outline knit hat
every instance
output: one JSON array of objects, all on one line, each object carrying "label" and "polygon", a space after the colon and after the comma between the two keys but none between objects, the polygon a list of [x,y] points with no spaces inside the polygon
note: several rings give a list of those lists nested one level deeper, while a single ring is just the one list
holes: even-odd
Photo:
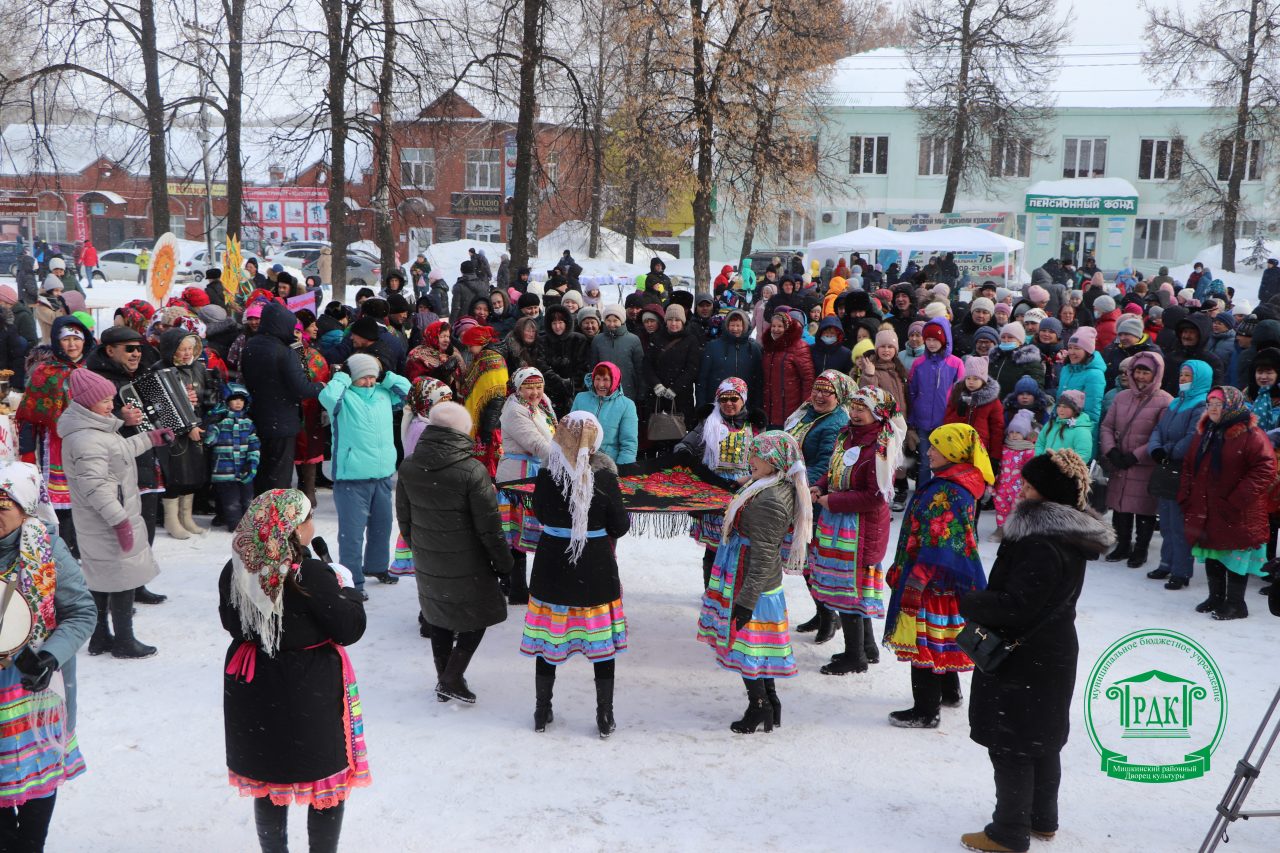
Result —
[{"label": "knit hat", "polygon": [[366,340],[375,341],[379,339],[381,330],[378,323],[373,317],[367,316],[363,316],[350,326],[351,335],[360,337]]},{"label": "knit hat", "polygon": [[1117,323],[1116,328],[1117,335],[1130,334],[1140,338],[1144,332],[1142,320],[1138,317],[1130,315],[1125,316]]},{"label": "knit hat", "polygon": [[1097,332],[1096,327],[1086,326],[1079,327],[1069,340],[1069,344],[1078,346],[1088,354],[1092,354],[1096,351]]},{"label": "knit hat", "polygon": [[949,313],[947,305],[940,301],[933,301],[925,306],[924,311],[925,316],[931,319],[935,319],[947,317]]},{"label": "knit hat", "polygon": [[898,347],[898,342],[897,333],[891,329],[883,329],[875,335],[875,347],[892,345],[896,350]]},{"label": "knit hat", "polygon": [[1025,393],[1027,394],[1038,395],[1040,391],[1040,385],[1034,377],[1030,375],[1024,375],[1019,378],[1015,384],[1013,393],[1016,395]]},{"label": "knit hat", "polygon": [[1025,341],[1026,337],[1025,329],[1020,323],[1012,322],[1003,326],[1000,331],[1000,336],[1003,337],[1007,335],[1015,338],[1020,342]]},{"label": "knit hat", "polygon": [[668,321],[674,319],[684,323],[686,322],[686,314],[684,308],[674,303],[667,306],[664,317]]},{"label": "knit hat", "polygon": [[1074,410],[1075,417],[1083,411],[1085,403],[1085,396],[1083,392],[1078,390],[1067,390],[1060,393],[1057,400],[1058,405],[1066,405]]},{"label": "knit hat", "polygon": [[87,330],[92,331],[95,326],[94,318],[88,313],[84,311],[75,311],[70,315],[82,323]]},{"label": "knit hat", "polygon": [[978,328],[974,335],[975,346],[979,340],[988,340],[994,343],[999,343],[999,334],[993,327],[984,325]]},{"label": "knit hat", "polygon": [[1096,298],[1093,304],[1093,308],[1096,315],[1106,314],[1116,309],[1116,301],[1110,295],[1103,295]]},{"label": "knit hat", "polygon": [[1056,335],[1060,338],[1063,332],[1063,324],[1057,319],[1052,317],[1048,317],[1039,323],[1039,331],[1049,331]]},{"label": "knit hat", "polygon": [[972,376],[987,380],[989,377],[988,368],[989,364],[986,357],[974,355],[965,356],[964,363],[964,375],[966,379]]},{"label": "knit hat", "polygon": [[197,316],[207,324],[225,321],[228,317],[226,309],[221,306],[213,304],[207,304],[197,309]]},{"label": "knit hat", "polygon": [[1238,321],[1236,326],[1237,338],[1242,337],[1252,338],[1255,332],[1259,319],[1256,315],[1251,314]]},{"label": "knit hat", "polygon": [[933,323],[928,323],[923,328],[922,335],[925,340],[934,339],[942,343],[945,348],[946,342],[946,335],[942,328],[938,325]]},{"label": "knit hat", "polygon": [[1221,323],[1230,330],[1234,330],[1236,325],[1235,317],[1224,311],[1213,317],[1213,323]]},{"label": "knit hat", "polygon": [[87,369],[72,370],[69,384],[71,399],[88,409],[105,399],[112,398],[116,395],[116,388],[112,382],[99,374]]},{"label": "knit hat", "polygon": [[601,322],[600,312],[594,307],[590,306],[582,307],[574,316],[579,327],[585,321],[589,319],[595,320],[597,323]]},{"label": "knit hat", "polygon": [[0,285],[0,305],[13,305],[17,303],[18,299],[18,295],[14,287],[7,285]]},{"label": "knit hat", "polygon": [[931,288],[931,292],[937,297],[941,297],[945,299],[950,297],[950,287],[945,283],[940,282]]},{"label": "knit hat", "polygon": [[1014,414],[1006,428],[1006,434],[1010,432],[1015,432],[1019,433],[1025,437],[1029,436],[1034,430],[1033,418],[1031,410],[1027,409],[1020,409]]},{"label": "knit hat", "polygon": [[1037,305],[1048,301],[1050,297],[1049,292],[1044,288],[1038,285],[1033,284],[1027,289],[1026,294],[1029,301]]},{"label": "knit hat", "polygon": [[1088,467],[1074,450],[1066,449],[1057,451],[1050,450],[1027,461],[1021,471],[1022,478],[1028,483],[1047,501],[1066,505],[1082,511],[1087,508],[1090,488],[1090,477]]},{"label": "knit hat", "polygon": [[1134,315],[1140,317],[1143,315],[1143,309],[1141,304],[1135,300],[1127,302],[1121,312],[1126,315]]},{"label": "knit hat", "polygon": [[611,316],[615,317],[625,323],[626,316],[624,307],[616,303],[605,306],[602,312],[603,319],[607,319]]},{"label": "knit hat", "polygon": [[254,318],[261,318],[264,308],[265,303],[260,300],[249,305],[245,310],[243,315],[246,320]]},{"label": "knit hat", "polygon": [[993,314],[995,310],[995,303],[990,299],[986,297],[978,297],[971,302],[970,311],[974,311],[983,310]]},{"label": "knit hat", "polygon": [[356,353],[348,357],[346,364],[346,368],[353,382],[366,377],[377,377],[381,370],[381,365],[377,358],[371,355],[363,353]]},{"label": "knit hat", "polygon": [[472,429],[472,418],[465,408],[456,402],[444,401],[433,406],[429,415],[429,425],[451,429],[464,434],[469,435]]},{"label": "knit hat", "polygon": [[1012,307],[1006,303],[998,302],[995,306],[994,314],[997,319],[1002,316],[1007,319],[1012,314]]},{"label": "knit hat", "polygon": [[41,290],[45,293],[49,293],[56,290],[61,290],[66,289],[61,279],[51,274],[45,280]]},{"label": "knit hat", "polygon": [[184,301],[194,309],[198,309],[210,304],[210,299],[203,289],[193,286],[185,288],[182,292],[181,296]]},{"label": "knit hat", "polygon": [[1046,312],[1038,308],[1034,308],[1025,312],[1020,320],[1024,323],[1040,323],[1049,317]]},{"label": "knit hat", "polygon": [[585,305],[585,301],[583,297],[579,292],[572,290],[568,290],[561,298],[561,304],[567,304],[572,303],[577,304],[580,309]]},{"label": "knit hat", "polygon": [[919,334],[923,335],[923,331],[925,327],[925,322],[919,320],[911,323],[908,328],[908,337],[912,334]]},{"label": "knit hat", "polygon": [[539,306],[542,302],[537,294],[527,292],[521,294],[517,301],[517,307],[520,309]]},{"label": "knit hat", "polygon": [[1179,302],[1185,302],[1194,298],[1195,292],[1193,288],[1183,288],[1177,292],[1177,298]]}]

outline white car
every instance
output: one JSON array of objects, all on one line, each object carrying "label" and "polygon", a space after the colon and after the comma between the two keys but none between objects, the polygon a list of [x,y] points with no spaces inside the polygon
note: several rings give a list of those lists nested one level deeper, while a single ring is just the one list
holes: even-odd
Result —
[{"label": "white car", "polygon": [[132,249],[115,249],[99,253],[99,262],[93,278],[98,281],[117,280],[135,282],[138,274],[137,259],[138,252]]}]

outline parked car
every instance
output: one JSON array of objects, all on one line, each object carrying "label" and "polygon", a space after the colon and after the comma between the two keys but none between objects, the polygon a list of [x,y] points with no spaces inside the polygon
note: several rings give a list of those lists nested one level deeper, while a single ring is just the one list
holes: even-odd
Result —
[{"label": "parked car", "polygon": [[99,254],[99,263],[94,275],[95,281],[117,280],[133,282],[137,280],[137,250],[131,249],[113,249]]},{"label": "parked car", "polygon": [[0,242],[0,269],[8,275],[16,277],[17,271],[18,261],[22,253],[22,245],[15,241],[9,241],[7,242]]},{"label": "parked car", "polygon": [[[347,285],[357,288],[367,286],[379,291],[381,285],[381,269],[378,261],[368,258],[362,254],[351,253],[346,257],[347,267]],[[303,276],[318,275],[318,257],[305,264],[302,268]]]},{"label": "parked car", "polygon": [[[184,261],[178,275],[191,282],[204,282],[206,270],[211,266],[207,260],[207,249],[201,248]],[[220,269],[224,266],[223,260],[226,250],[225,244],[219,244],[214,248],[215,260],[213,267]],[[250,260],[258,261],[260,268],[264,265],[255,252],[244,252],[243,257],[246,262]]]},{"label": "parked car", "polygon": [[154,238],[134,238],[123,241],[112,250],[126,250],[136,252],[144,248],[151,250],[156,242]]},{"label": "parked car", "polygon": [[302,267],[319,257],[320,251],[319,247],[309,247],[284,248],[270,255],[266,260],[267,266],[279,263],[287,267]]}]

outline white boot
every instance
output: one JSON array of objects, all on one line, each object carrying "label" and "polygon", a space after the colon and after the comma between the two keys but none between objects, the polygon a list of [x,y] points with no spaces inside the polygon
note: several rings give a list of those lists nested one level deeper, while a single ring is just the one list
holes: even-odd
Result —
[{"label": "white boot", "polygon": [[180,499],[161,499],[164,511],[164,528],[170,537],[179,540],[187,540],[192,536],[183,526],[180,519]]},{"label": "white boot", "polygon": [[199,525],[193,517],[194,494],[189,494],[179,498],[179,519],[182,526],[189,532],[196,535],[202,535],[208,531]]}]

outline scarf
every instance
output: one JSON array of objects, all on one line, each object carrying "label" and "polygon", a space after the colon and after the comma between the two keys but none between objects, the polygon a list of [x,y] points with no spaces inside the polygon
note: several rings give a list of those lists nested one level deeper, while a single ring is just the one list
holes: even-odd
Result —
[{"label": "scarf", "polygon": [[720,383],[716,390],[715,400],[710,415],[704,420],[702,428],[703,453],[702,460],[704,465],[714,471],[718,469],[720,464],[721,442],[728,438],[732,430],[724,420],[718,402],[719,395],[727,392],[736,393],[742,398],[744,414],[748,397],[746,383],[735,377],[729,377]]},{"label": "scarf", "polygon": [[879,425],[875,441],[877,486],[887,501],[891,501],[895,492],[894,482],[897,470],[903,459],[907,426],[897,402],[893,396],[878,386],[867,386],[856,390],[850,399],[850,403],[858,403],[869,409]]},{"label": "scarf", "polygon": [[273,657],[279,647],[285,581],[300,568],[290,542],[291,535],[311,515],[311,504],[301,491],[291,489],[276,489],[264,493],[253,500],[236,528],[233,538],[233,574],[231,582],[230,602],[240,615],[241,628],[247,636],[256,636],[264,652]]},{"label": "scarf", "polygon": [[[837,370],[831,369],[822,372],[814,381],[814,387],[823,385],[833,390],[837,403],[837,408],[846,408],[858,386],[851,377]],[[817,414],[811,400],[804,403],[786,418],[784,429],[794,435],[798,442],[803,442],[807,429],[797,436],[795,430],[810,412]],[[817,421],[816,416],[809,424]]]},{"label": "scarf", "polygon": [[788,433],[776,430],[763,433],[752,440],[751,453],[774,466],[774,472],[766,477],[754,480],[736,494],[726,509],[723,528],[726,532],[731,529],[739,511],[760,492],[785,479],[789,480],[794,488],[796,513],[792,528],[792,545],[783,569],[791,575],[800,572],[806,562],[808,549],[801,544],[809,542],[812,537],[812,504],[802,452],[796,439]]},{"label": "scarf", "polygon": [[1231,386],[1218,386],[1211,391],[1208,396],[1221,395],[1224,400],[1223,412],[1219,421],[1215,424],[1207,413],[1202,416],[1201,425],[1202,434],[1195,461],[1195,467],[1198,472],[1206,455],[1210,456],[1211,473],[1217,474],[1221,472],[1223,446],[1229,429],[1238,424],[1252,425],[1253,416],[1241,391]]},{"label": "scarf", "polygon": [[934,429],[929,436],[929,442],[948,460],[953,463],[970,465],[980,473],[982,479],[989,485],[994,484],[995,480],[988,453],[974,428],[966,424],[952,423]]},{"label": "scarf", "polygon": [[505,358],[496,350],[487,345],[475,358],[470,365],[459,387],[459,396],[463,398],[465,407],[472,420],[472,437],[476,439],[482,413],[487,405],[495,399],[500,399],[505,395],[508,381],[508,374]]},{"label": "scarf", "polygon": [[575,411],[565,416],[557,426],[548,452],[547,469],[553,480],[560,488],[570,510],[571,520],[570,546],[567,553],[571,562],[577,563],[587,542],[588,516],[594,492],[594,474],[589,457],[602,445],[603,429],[594,415],[584,411]]}]

